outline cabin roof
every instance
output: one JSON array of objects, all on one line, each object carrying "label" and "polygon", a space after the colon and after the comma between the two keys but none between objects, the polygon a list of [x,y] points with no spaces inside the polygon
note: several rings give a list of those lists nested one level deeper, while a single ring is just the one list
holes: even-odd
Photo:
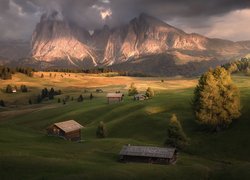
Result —
[{"label": "cabin roof", "polygon": [[73,120],[69,120],[67,121],[56,123],[53,124],[62,130],[67,133],[73,131],[78,130],[82,128],[83,128],[83,126],[75,121]]},{"label": "cabin roof", "polygon": [[120,98],[124,95],[121,93],[108,93],[106,97],[109,98]]},{"label": "cabin roof", "polygon": [[123,146],[123,147],[119,154],[120,155],[136,156],[149,157],[167,158],[171,158],[173,157],[176,150],[175,148],[164,148],[160,147],[142,146],[135,146],[125,145],[127,146]]}]

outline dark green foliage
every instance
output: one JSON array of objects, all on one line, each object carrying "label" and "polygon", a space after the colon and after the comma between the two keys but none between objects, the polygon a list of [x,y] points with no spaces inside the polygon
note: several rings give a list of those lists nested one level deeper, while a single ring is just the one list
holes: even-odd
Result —
[{"label": "dark green foliage", "polygon": [[250,58],[240,58],[242,59],[232,62],[228,63],[222,66],[223,67],[231,73],[242,72],[246,73],[247,76],[250,66]]},{"label": "dark green foliage", "polygon": [[5,102],[2,100],[0,100],[0,105],[1,107],[5,107]]},{"label": "dark green foliage", "polygon": [[154,92],[152,88],[148,87],[148,89],[147,89],[145,94],[148,98],[152,98],[154,96]]},{"label": "dark green foliage", "polygon": [[14,72],[8,67],[0,66],[0,79],[1,79],[5,80],[12,79],[12,75]]},{"label": "dark green foliage", "polygon": [[32,103],[32,100],[30,98],[28,102],[31,106]]},{"label": "dark green foliage", "polygon": [[49,99],[54,99],[55,92],[54,88],[51,88],[48,95]]},{"label": "dark green foliage", "polygon": [[11,85],[7,85],[5,92],[8,93],[13,93],[13,89]]},{"label": "dark green foliage", "polygon": [[137,88],[136,88],[134,83],[131,83],[130,87],[128,91],[128,95],[131,96],[138,94],[138,92]]},{"label": "dark green foliage", "polygon": [[58,103],[61,103],[61,99],[59,97],[58,99]]},{"label": "dark green foliage", "polygon": [[42,89],[41,94],[41,98],[42,100],[46,98],[48,98],[50,100],[54,99],[54,96],[59,95],[63,94],[62,93],[62,91],[61,90],[57,90],[57,91],[53,88],[52,87],[49,91],[47,88],[43,88],[45,89]]},{"label": "dark green foliage", "polygon": [[80,95],[77,100],[78,102],[82,102],[83,101],[83,97],[84,96]]},{"label": "dark green foliage", "polygon": [[94,97],[92,93],[90,95],[90,99],[91,101]]},{"label": "dark green foliage", "polygon": [[217,68],[213,70],[211,69],[200,77],[199,82],[194,92],[194,96],[193,105],[196,118],[197,122],[209,129],[217,131],[223,129],[227,127],[231,124],[233,120],[238,118],[241,115],[240,110],[240,101],[239,90],[234,84],[231,79],[230,73],[221,67],[217,67]]},{"label": "dark green foliage", "polygon": [[24,92],[28,92],[28,89],[26,85],[21,85],[20,88],[21,92],[26,93]]},{"label": "dark green foliage", "polygon": [[165,145],[172,147],[179,148],[177,149],[182,149],[188,144],[188,140],[182,128],[182,127],[175,114],[173,114],[170,120],[170,121],[167,132],[167,138],[165,142]]},{"label": "dark green foliage", "polygon": [[101,121],[98,126],[96,132],[96,136],[99,138],[103,138],[107,137],[107,130],[103,121]]}]

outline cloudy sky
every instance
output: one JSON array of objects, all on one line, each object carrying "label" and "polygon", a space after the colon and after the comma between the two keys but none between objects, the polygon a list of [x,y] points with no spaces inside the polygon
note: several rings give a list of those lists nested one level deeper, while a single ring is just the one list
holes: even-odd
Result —
[{"label": "cloudy sky", "polygon": [[126,23],[133,18],[143,12],[159,18],[172,25],[182,29],[187,32],[195,32],[209,37],[213,37],[227,39],[235,41],[244,40],[250,40],[250,0],[166,0],[0,0],[0,39],[30,39],[33,30],[39,21],[42,14],[48,12],[55,10],[59,11],[62,18],[66,20],[71,21],[90,30],[100,28],[105,24],[108,24],[113,27]]}]

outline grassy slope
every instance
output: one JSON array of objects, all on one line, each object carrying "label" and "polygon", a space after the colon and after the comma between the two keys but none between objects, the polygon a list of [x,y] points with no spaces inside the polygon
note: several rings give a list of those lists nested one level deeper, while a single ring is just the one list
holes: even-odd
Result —
[{"label": "grassy slope", "polygon": [[[25,179],[29,178],[34,179],[56,179],[60,178],[64,179],[93,178],[101,177],[105,179],[150,179],[154,178],[188,179],[239,179],[249,179],[250,160],[249,153],[250,149],[249,134],[250,123],[248,119],[250,110],[250,81],[248,77],[238,76],[234,78],[241,90],[243,109],[243,116],[231,128],[218,134],[213,134],[198,132],[190,106],[195,80],[166,80],[161,84],[160,79],[148,78],[120,78],[82,77],[74,82],[58,80],[56,87],[59,87],[69,94],[78,95],[82,88],[98,86],[102,87],[103,82],[113,86],[103,87],[104,91],[125,88],[132,82],[136,82],[141,90],[149,85],[157,89],[157,94],[154,99],[142,102],[133,102],[128,96],[122,104],[106,105],[105,94],[95,94],[96,98],[92,101],[88,100],[82,103],[70,102],[66,105],[58,104],[54,102],[46,102],[41,105],[22,106],[18,107],[19,111],[8,110],[0,113],[1,122],[0,127],[0,179],[8,179],[15,178]],[[124,144],[134,144],[162,146],[165,139],[167,126],[169,118],[172,113],[176,113],[190,139],[190,145],[185,152],[181,152],[176,165],[170,166],[131,163],[125,164],[117,162],[117,154]],[[84,143],[79,143],[68,142],[54,137],[46,137],[44,129],[51,123],[69,119],[75,119],[86,127],[83,132]],[[22,84],[25,80],[29,83],[33,81],[33,93],[47,84],[52,85],[56,83],[46,78],[42,81],[38,78],[27,79],[21,75],[17,75]],[[96,127],[99,121],[105,121],[110,136],[106,139],[95,139],[95,133]],[[0,94],[11,101],[13,97],[8,97],[4,94]],[[96,78],[95,81],[81,81]],[[2,89],[5,85],[1,81]],[[21,97],[16,93],[14,96]]]}]

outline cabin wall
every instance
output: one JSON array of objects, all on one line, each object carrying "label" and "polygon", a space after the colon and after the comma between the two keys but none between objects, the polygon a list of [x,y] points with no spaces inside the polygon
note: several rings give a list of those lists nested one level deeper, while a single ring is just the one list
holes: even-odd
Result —
[{"label": "cabin wall", "polygon": [[116,97],[110,97],[106,100],[108,100],[108,103],[114,103],[122,101],[122,98]]},{"label": "cabin wall", "polygon": [[75,131],[69,132],[65,134],[65,138],[72,141],[76,141],[81,140],[81,130],[77,130]]},{"label": "cabin wall", "polygon": [[160,164],[169,164],[175,162],[175,159],[163,158],[151,157],[135,156],[122,155],[121,157],[120,155],[120,161],[125,162],[141,162],[145,163]]},{"label": "cabin wall", "polygon": [[57,127],[55,126],[53,126],[47,129],[47,134],[49,135],[62,137],[68,140],[74,141],[78,141],[81,140],[81,130],[78,130],[66,133]]}]

